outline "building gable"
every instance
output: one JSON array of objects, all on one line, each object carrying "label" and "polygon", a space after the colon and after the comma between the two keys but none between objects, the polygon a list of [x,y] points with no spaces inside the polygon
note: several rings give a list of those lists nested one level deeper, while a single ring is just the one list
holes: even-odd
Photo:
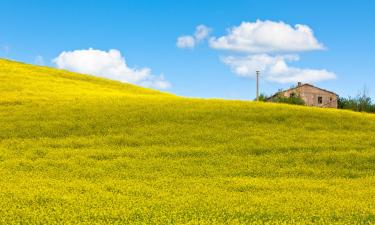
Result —
[{"label": "building gable", "polygon": [[288,98],[293,96],[297,96],[304,100],[306,106],[311,106],[324,107],[337,108],[338,95],[335,93],[315,86],[310,84],[305,84],[297,83],[299,84],[295,87],[282,91],[278,92],[272,96],[267,99],[267,101],[271,101],[275,98],[279,96],[280,96]]}]

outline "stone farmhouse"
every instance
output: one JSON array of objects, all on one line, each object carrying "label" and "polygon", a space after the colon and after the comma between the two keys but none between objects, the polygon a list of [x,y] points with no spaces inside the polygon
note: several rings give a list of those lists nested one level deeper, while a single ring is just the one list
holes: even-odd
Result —
[{"label": "stone farmhouse", "polygon": [[337,108],[338,106],[338,96],[336,93],[320,88],[314,86],[310,84],[303,84],[300,82],[298,82],[297,86],[289,89],[288,90],[280,91],[267,99],[267,101],[272,101],[274,98],[279,97],[299,97],[304,100],[306,106],[311,106],[327,108]]}]

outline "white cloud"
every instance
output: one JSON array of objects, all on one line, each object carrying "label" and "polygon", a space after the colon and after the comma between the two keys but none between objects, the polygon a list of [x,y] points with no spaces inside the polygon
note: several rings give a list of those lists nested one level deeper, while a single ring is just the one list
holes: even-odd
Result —
[{"label": "white cloud", "polygon": [[254,77],[255,73],[257,70],[261,71],[261,76],[267,80],[280,83],[312,82],[315,82],[325,80],[335,79],[336,75],[333,73],[323,69],[322,70],[306,69],[299,68],[288,66],[287,62],[299,61],[299,57],[297,55],[293,55],[271,56],[267,54],[257,54],[244,57],[235,57],[231,56],[222,58],[222,61],[231,68],[234,73],[240,76],[245,77]]},{"label": "white cloud", "polygon": [[210,34],[212,29],[206,26],[201,24],[202,25],[198,25],[195,30],[194,36],[190,35],[186,35],[178,37],[177,39],[176,46],[179,48],[194,48],[198,43],[203,41],[204,40],[209,37]]},{"label": "white cloud", "polygon": [[251,53],[291,52],[296,52],[316,50],[321,50],[325,48],[314,36],[312,29],[306,25],[298,24],[293,27],[290,25],[283,22],[265,21],[258,20],[255,22],[243,22],[238,26],[234,27],[229,30],[227,35],[217,38],[214,37],[210,39],[210,47],[217,49],[230,50],[235,51]]},{"label": "white cloud", "polygon": [[36,65],[40,65],[43,66],[45,64],[44,59],[42,56],[39,55],[35,57],[34,62]]},{"label": "white cloud", "polygon": [[178,37],[176,45],[178,46],[176,47],[183,48],[194,48],[195,46],[195,40],[193,36],[191,36],[187,35],[189,36],[184,36]]},{"label": "white cloud", "polygon": [[198,25],[196,28],[196,30],[194,34],[196,41],[201,41],[207,38],[211,32],[211,28],[208,27],[204,25]]},{"label": "white cloud", "polygon": [[258,20],[255,22],[243,22],[238,26],[229,29],[228,34],[219,38],[214,37],[210,39],[209,44],[214,49],[226,50],[246,53],[248,56],[229,56],[222,58],[222,62],[230,67],[233,72],[238,75],[244,77],[254,77],[257,70],[262,71],[262,76],[265,80],[280,83],[313,82],[332,79],[336,79],[336,74],[324,69],[310,69],[300,68],[288,65],[292,62],[299,61],[299,56],[294,53],[306,51],[323,50],[324,46],[315,37],[311,28],[306,25],[299,24],[292,26],[283,22],[265,21]]},{"label": "white cloud", "polygon": [[88,74],[120,81],[130,83],[141,85],[147,87],[152,87],[162,89],[169,88],[171,85],[162,75],[158,76],[152,75],[150,68],[129,68],[124,58],[118,50],[112,49],[107,52],[90,48],[87,50],[78,50],[63,52],[57,57],[53,61],[56,65],[59,68],[81,73]]}]

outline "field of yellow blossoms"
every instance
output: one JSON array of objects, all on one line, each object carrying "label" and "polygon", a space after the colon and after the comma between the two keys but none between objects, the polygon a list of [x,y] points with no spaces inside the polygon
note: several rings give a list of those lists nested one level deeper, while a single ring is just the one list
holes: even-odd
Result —
[{"label": "field of yellow blossoms", "polygon": [[185,98],[126,84],[45,67],[38,67],[0,59],[0,224],[221,224],[375,224],[375,115],[338,110],[245,101],[210,100]]}]

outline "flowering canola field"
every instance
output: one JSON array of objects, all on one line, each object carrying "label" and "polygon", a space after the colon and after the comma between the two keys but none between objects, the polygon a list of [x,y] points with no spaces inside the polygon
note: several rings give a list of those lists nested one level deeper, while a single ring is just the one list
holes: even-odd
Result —
[{"label": "flowering canola field", "polygon": [[0,59],[0,224],[253,224],[375,224],[375,116],[340,110],[239,101],[191,99],[107,80],[44,67],[39,67]]}]

